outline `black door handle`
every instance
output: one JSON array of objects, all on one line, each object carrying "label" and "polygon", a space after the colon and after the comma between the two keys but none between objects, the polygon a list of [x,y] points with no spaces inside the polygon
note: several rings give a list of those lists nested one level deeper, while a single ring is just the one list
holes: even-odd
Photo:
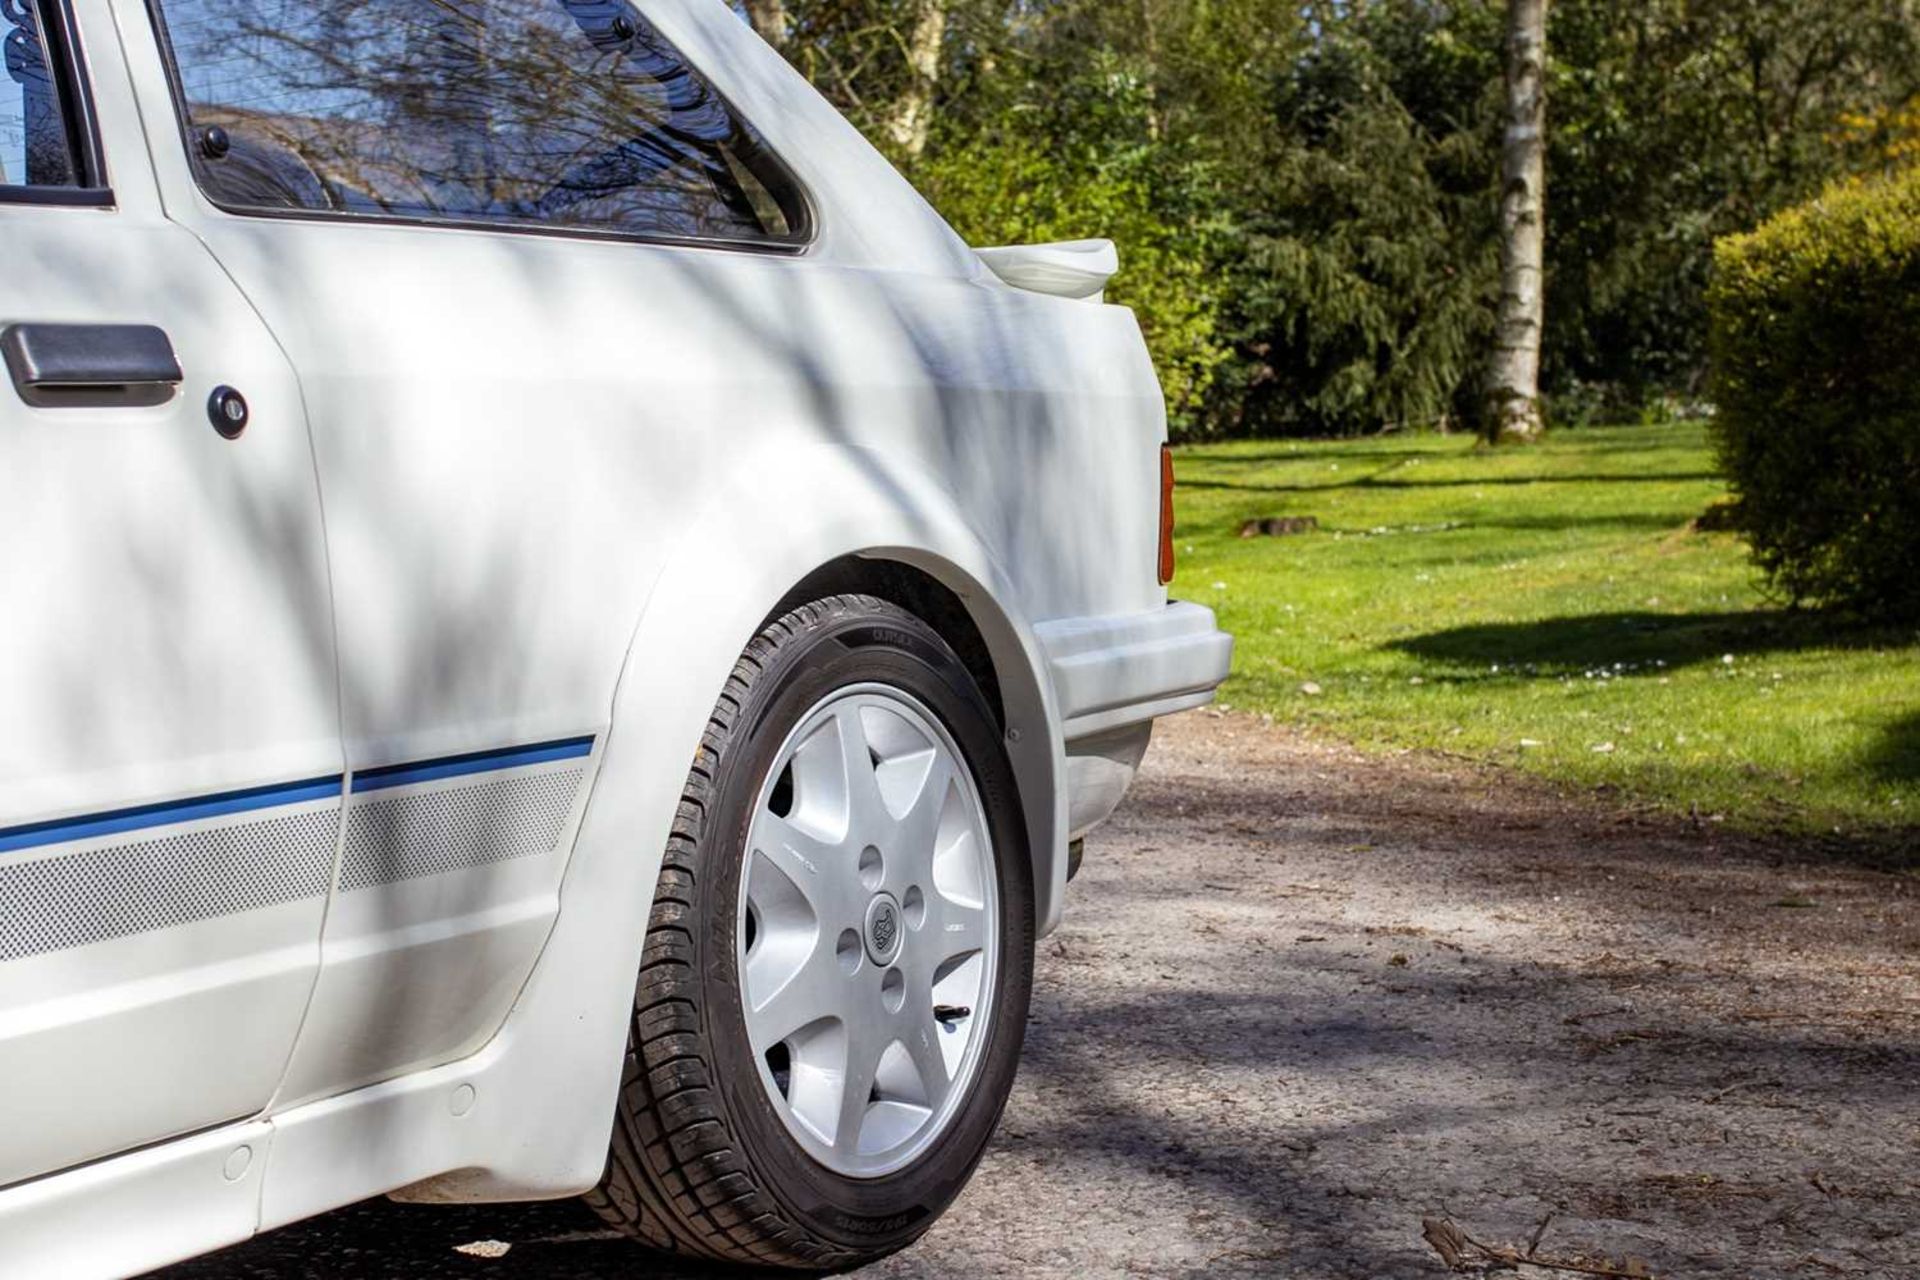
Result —
[{"label": "black door handle", "polygon": [[69,405],[152,405],[167,401],[184,376],[167,334],[160,328],[148,325],[23,324],[10,325],[0,335],[0,348],[19,395],[30,404],[46,407]]}]

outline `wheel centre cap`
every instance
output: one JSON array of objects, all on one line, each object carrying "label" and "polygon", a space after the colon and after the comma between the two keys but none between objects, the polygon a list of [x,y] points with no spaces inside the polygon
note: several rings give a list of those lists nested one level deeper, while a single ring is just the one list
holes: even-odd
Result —
[{"label": "wheel centre cap", "polygon": [[890,965],[898,957],[903,941],[902,916],[900,906],[890,894],[880,893],[873,898],[866,911],[864,931],[865,943],[871,959],[878,965]]}]

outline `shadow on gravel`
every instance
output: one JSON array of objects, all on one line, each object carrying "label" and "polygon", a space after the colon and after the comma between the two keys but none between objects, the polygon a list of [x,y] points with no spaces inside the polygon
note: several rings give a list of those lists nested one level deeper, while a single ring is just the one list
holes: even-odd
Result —
[{"label": "shadow on gravel", "polygon": [[402,1205],[383,1200],[372,1200],[157,1273],[151,1280],[451,1280],[476,1276],[492,1280],[736,1280],[749,1272],[675,1263],[646,1253],[606,1230],[596,1215],[577,1202],[457,1207]]},{"label": "shadow on gravel", "polygon": [[[1879,1026],[1879,1043],[1862,1043],[1871,1026],[1823,1027],[1823,1010],[1751,1004],[1705,1020],[1690,1002],[1718,977],[1650,964],[1600,971],[1458,953],[1422,938],[1395,937],[1380,951],[1273,945],[1267,954],[1272,994],[1224,993],[1198,987],[1137,993],[1104,1005],[1074,1001],[1071,977],[1042,1006],[1024,1067],[1051,1123],[1009,1119],[1001,1145],[1046,1155],[1068,1181],[1118,1176],[1165,1186],[1168,1199],[1207,1205],[1210,1217],[1245,1220],[1284,1242],[1222,1236],[1206,1264],[1160,1275],[1412,1277],[1445,1273],[1417,1236],[1424,1216],[1485,1215],[1507,1243],[1520,1243],[1545,1209],[1561,1222],[1552,1243],[1603,1247],[1625,1241],[1663,1276],[1695,1275],[1712,1263],[1671,1220],[1695,1218],[1759,1241],[1786,1220],[1832,1218],[1835,1196],[1801,1137],[1805,1126],[1903,1112],[1920,1071],[1920,1045],[1898,1019]],[[1529,1145],[1598,1126],[1624,1148],[1655,1148],[1685,1174],[1594,1171]],[[1873,1202],[1871,1232],[1894,1238],[1908,1193],[1858,1170],[1848,1174],[1853,1211]],[[1289,993],[1297,974],[1346,973],[1355,985],[1332,1009],[1323,995]],[[1815,1170],[1810,1181],[1763,1168],[1768,1154],[1792,1149]],[[1483,1166],[1452,1185],[1457,1204],[1434,1192],[1436,1168]],[[1693,1169],[1749,1167],[1747,1182]],[[1346,1101],[1332,1112],[1311,1105],[1331,1094]],[[1539,1009],[1570,1011],[1541,1022]],[[1172,1086],[1141,1090],[1141,1078]]]},{"label": "shadow on gravel", "polygon": [[[1416,1236],[1420,1216],[1490,1205],[1425,1203],[1419,1175],[1406,1182],[1383,1176],[1396,1162],[1485,1158],[1485,1143],[1518,1146],[1502,1127],[1517,1113],[1534,1113],[1549,1127],[1597,1123],[1619,1129],[1619,1139],[1666,1146],[1691,1129],[1713,1129],[1736,1165],[1794,1138],[1809,1116],[1898,1114],[1920,1069],[1920,1047],[1899,1037],[1873,1045],[1819,1025],[1817,1009],[1783,1020],[1768,1006],[1731,1010],[1720,1022],[1674,1021],[1660,994],[1689,994],[1705,976],[1633,962],[1600,972],[1451,951],[1431,939],[1394,935],[1383,945],[1414,957],[1402,968],[1351,938],[1325,946],[1275,938],[1255,948],[1271,989],[1223,991],[1186,983],[1093,1000],[1073,961],[1052,956],[1055,973],[1037,1002],[1018,1101],[994,1144],[1001,1157],[1047,1163],[1061,1205],[1042,1212],[1066,1221],[1078,1186],[1113,1178],[1163,1186],[1169,1195],[1280,1233],[1285,1245],[1224,1233],[1206,1264],[1149,1272],[1161,1276],[1439,1276]],[[722,1280],[747,1273],[661,1263],[613,1237],[578,1203],[444,1208],[371,1201],[165,1272],[162,1280],[437,1280]],[[1581,1180],[1545,1161],[1538,1168],[1489,1168],[1483,1196],[1505,1203],[1535,1193],[1573,1225],[1607,1221],[1615,1234],[1647,1218],[1710,1214],[1757,1239],[1780,1214],[1831,1214],[1820,1181],[1727,1186],[1697,1177]],[[1649,1249],[1662,1275],[1688,1275],[1696,1262],[1676,1235],[1669,1250]],[[1304,1104],[1341,1080],[1353,1105],[1328,1113]],[[1352,986],[1336,1004],[1297,984],[1306,974]],[[918,1267],[910,1250],[899,1274],[964,1276],[965,1271]],[[1542,1023],[1526,1015],[1541,1008],[1583,1011]],[[1411,1100],[1403,1088],[1410,1074],[1430,1082]],[[1856,1184],[1849,1195],[1896,1195]]]},{"label": "shadow on gravel", "polygon": [[[1895,823],[1834,833],[1729,829],[1720,824],[1621,804],[1618,791],[1605,785],[1584,789],[1533,778],[1495,763],[1464,761],[1440,751],[1408,754],[1429,776],[1399,785],[1342,794],[1337,800],[1306,787],[1298,794],[1224,774],[1177,796],[1129,795],[1128,804],[1161,820],[1180,820],[1190,812],[1207,833],[1270,843],[1299,840],[1308,829],[1328,850],[1373,848],[1384,832],[1457,854],[1483,848],[1490,837],[1513,847],[1519,862],[1498,867],[1487,881],[1511,884],[1592,870],[1592,859],[1601,856],[1631,867],[1660,862],[1668,879],[1748,867],[1825,866],[1908,875],[1920,870],[1920,816],[1909,810]],[[1888,720],[1867,757],[1853,766],[1893,783],[1920,778],[1920,714]],[[1640,778],[1672,794],[1683,794],[1691,766],[1644,759],[1633,766]],[[1750,779],[1757,796],[1790,795],[1790,787],[1764,772]],[[1206,818],[1207,809],[1236,816],[1218,827]],[[1782,821],[1793,813],[1790,799],[1775,806]],[[1169,884],[1164,892],[1178,895],[1183,887]]]},{"label": "shadow on gravel", "polygon": [[[1422,1216],[1447,1214],[1487,1240],[1522,1244],[1550,1212],[1547,1249],[1645,1256],[1663,1278],[1840,1274],[1894,1280],[1920,1274],[1911,1152],[1920,1033],[1911,1001],[1909,881],[1854,872],[1780,871],[1771,844],[1667,823],[1622,823],[1533,790],[1493,789],[1478,775],[1339,773],[1331,757],[1308,754],[1246,774],[1198,768],[1146,777],[1088,862],[1067,927],[1041,944],[1032,1024],[1019,1085],[980,1179],[922,1245],[871,1270],[888,1278],[1121,1275],[1246,1280],[1424,1280],[1445,1270],[1419,1237]],[[162,1280],[716,1280],[731,1273],[663,1264],[608,1235],[584,1207],[570,1203],[449,1209],[369,1202],[168,1271]]]}]

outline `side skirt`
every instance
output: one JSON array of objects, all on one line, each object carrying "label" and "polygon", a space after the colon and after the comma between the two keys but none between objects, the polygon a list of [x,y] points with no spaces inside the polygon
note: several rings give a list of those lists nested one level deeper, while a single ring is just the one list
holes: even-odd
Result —
[{"label": "side skirt", "polygon": [[58,1276],[65,1280],[103,1280],[140,1273],[245,1240],[254,1234],[273,1125],[259,1120],[227,1126],[21,1184],[0,1193],[0,1276]]}]

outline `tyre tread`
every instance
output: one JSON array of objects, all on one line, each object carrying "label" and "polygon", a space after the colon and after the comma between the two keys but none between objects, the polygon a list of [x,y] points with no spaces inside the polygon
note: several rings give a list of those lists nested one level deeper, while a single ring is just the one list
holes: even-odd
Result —
[{"label": "tyre tread", "polygon": [[738,659],[707,724],[674,818],[649,918],[607,1171],[586,1202],[608,1223],[651,1249],[709,1261],[820,1272],[844,1269],[862,1260],[859,1254],[817,1238],[789,1219],[761,1186],[716,1103],[711,1047],[701,1032],[702,996],[693,953],[693,891],[704,871],[703,835],[719,768],[731,746],[742,708],[785,650],[821,626],[848,617],[901,613],[896,607],[870,596],[842,595],[803,605],[767,626]]}]

